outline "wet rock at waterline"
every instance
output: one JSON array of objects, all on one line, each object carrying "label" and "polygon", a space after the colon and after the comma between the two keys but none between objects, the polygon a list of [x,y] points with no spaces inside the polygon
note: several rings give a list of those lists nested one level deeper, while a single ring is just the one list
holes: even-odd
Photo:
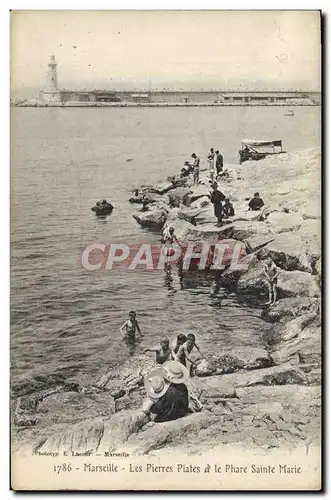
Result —
[{"label": "wet rock at waterline", "polygon": [[162,209],[155,209],[157,210],[152,210],[145,212],[134,214],[133,213],[133,217],[143,228],[147,228],[153,230],[157,230],[155,231],[161,230],[165,223],[166,222],[167,214],[166,210]]}]

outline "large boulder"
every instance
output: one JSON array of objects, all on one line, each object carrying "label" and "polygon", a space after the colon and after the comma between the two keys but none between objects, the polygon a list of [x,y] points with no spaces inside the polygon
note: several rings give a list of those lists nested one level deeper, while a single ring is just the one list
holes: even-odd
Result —
[{"label": "large boulder", "polygon": [[206,195],[195,200],[194,202],[190,203],[190,207],[193,208],[203,208],[209,205],[210,204],[210,200]]},{"label": "large boulder", "polygon": [[[289,361],[298,364],[309,364],[310,366],[319,367],[321,366],[321,328],[310,326],[301,330],[297,334],[295,327],[296,325],[298,331],[300,327],[299,327],[295,324],[293,333],[296,333],[296,336],[282,343],[275,348],[271,354],[271,357],[276,365],[280,365]],[[287,324],[287,332],[289,328]]]},{"label": "large boulder", "polygon": [[196,226],[183,219],[177,219],[172,221],[171,220],[171,225],[174,229],[175,234],[180,242],[184,242],[188,240],[191,237]]},{"label": "large boulder", "polygon": [[285,323],[295,318],[304,314],[314,312],[318,315],[319,311],[320,300],[307,297],[287,297],[279,300],[273,306],[267,307],[263,310],[261,316],[264,320],[272,323],[276,322]]},{"label": "large boulder", "polygon": [[156,193],[161,195],[166,193],[175,187],[171,181],[165,181],[150,189]]},{"label": "large boulder", "polygon": [[217,220],[214,213],[214,208],[213,204],[210,203],[209,205],[203,208],[199,209],[194,209],[198,211],[197,212],[195,216],[195,218],[197,225],[216,224]]},{"label": "large boulder", "polygon": [[187,200],[188,205],[191,205],[192,203],[200,198],[207,197],[210,201],[210,190],[207,186],[203,185],[196,185],[198,186],[194,186],[191,188],[191,192],[188,197]]},{"label": "large boulder", "polygon": [[167,211],[164,209],[154,209],[156,210],[151,210],[144,212],[133,214],[133,218],[142,226],[140,227],[146,228],[157,231],[161,230],[165,223],[167,218]]},{"label": "large boulder", "polygon": [[167,226],[170,227],[173,221],[180,219],[186,220],[188,222],[194,225],[196,225],[196,216],[199,212],[199,209],[196,208],[194,209],[189,208],[183,205],[178,206],[180,207],[173,208],[169,210],[167,217]]},{"label": "large boulder", "polygon": [[281,233],[291,231],[298,229],[303,220],[300,213],[294,213],[276,212],[276,211],[269,214],[267,221],[271,227],[273,232],[277,233]]},{"label": "large boulder", "polygon": [[239,279],[237,284],[237,288],[238,292],[243,293],[266,293],[268,290],[268,286],[266,277],[264,273],[264,269],[265,263],[255,258],[253,259],[246,272],[245,271]]},{"label": "large boulder", "polygon": [[278,278],[278,282],[277,287],[280,291],[283,296],[295,296],[320,297],[320,289],[318,285],[314,276],[309,273],[301,271],[288,271],[280,270]]},{"label": "large boulder", "polygon": [[167,195],[169,199],[170,204],[182,204],[187,206],[188,204],[188,197],[192,190],[186,187],[178,187],[167,192]]},{"label": "large boulder", "polygon": [[317,317],[317,313],[308,313],[294,319],[285,324],[285,325],[280,332],[281,340],[288,341],[296,337],[300,334],[302,330],[311,324]]},{"label": "large boulder", "polygon": [[290,236],[284,232],[280,234],[276,234],[273,240],[260,250],[258,253],[259,258],[264,259],[270,256],[279,268],[289,271],[297,270],[311,272],[312,270],[313,255],[309,250],[300,236],[292,233]]},{"label": "large boulder", "polygon": [[[320,291],[315,279],[311,274],[300,271],[285,271],[280,269],[278,278],[277,289],[280,297],[294,297],[298,296],[315,297],[320,297]],[[266,293],[268,290],[268,283],[264,272],[265,262],[258,260],[253,260],[247,272],[242,275],[239,280],[237,286],[239,291],[247,293],[258,292]]]},{"label": "large boulder", "polygon": [[321,254],[321,221],[314,219],[308,219],[304,220],[298,229],[295,233],[297,235],[301,238],[305,246],[309,249],[309,253],[312,257],[312,261],[315,265]]}]

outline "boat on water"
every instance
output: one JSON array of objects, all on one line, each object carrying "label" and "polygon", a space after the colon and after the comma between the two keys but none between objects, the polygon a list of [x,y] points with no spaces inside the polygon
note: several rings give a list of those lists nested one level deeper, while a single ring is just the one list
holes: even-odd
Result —
[{"label": "boat on water", "polygon": [[245,139],[241,141],[241,148],[239,151],[240,164],[246,161],[251,160],[255,160],[255,161],[266,158],[268,156],[272,155],[276,155],[286,153],[282,148],[282,141],[280,140],[261,141]]},{"label": "boat on water", "polygon": [[283,115],[286,116],[294,116],[294,111],[293,110],[289,110]]}]

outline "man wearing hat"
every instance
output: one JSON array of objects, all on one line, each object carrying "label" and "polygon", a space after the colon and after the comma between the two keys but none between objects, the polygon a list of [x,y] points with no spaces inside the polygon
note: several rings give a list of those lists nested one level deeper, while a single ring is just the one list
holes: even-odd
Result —
[{"label": "man wearing hat", "polygon": [[154,368],[145,377],[145,387],[149,400],[144,403],[143,410],[146,414],[155,414],[154,422],[164,422],[174,420],[185,416],[189,410],[189,404],[188,391],[185,383],[189,377],[189,373],[186,367],[175,361],[167,361],[162,366]]}]

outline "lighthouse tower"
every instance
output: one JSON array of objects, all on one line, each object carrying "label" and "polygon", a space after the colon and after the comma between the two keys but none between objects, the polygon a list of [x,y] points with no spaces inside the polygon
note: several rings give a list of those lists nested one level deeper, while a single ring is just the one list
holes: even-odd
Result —
[{"label": "lighthouse tower", "polygon": [[54,55],[52,55],[48,64],[47,81],[47,86],[46,84],[47,89],[51,91],[54,90],[54,91],[58,90],[57,75],[57,63]]},{"label": "lighthouse tower", "polygon": [[51,55],[50,60],[48,64],[46,82],[46,88],[41,93],[41,97],[43,101],[50,102],[61,102],[61,94],[58,86],[57,71],[57,63],[54,55]]}]

